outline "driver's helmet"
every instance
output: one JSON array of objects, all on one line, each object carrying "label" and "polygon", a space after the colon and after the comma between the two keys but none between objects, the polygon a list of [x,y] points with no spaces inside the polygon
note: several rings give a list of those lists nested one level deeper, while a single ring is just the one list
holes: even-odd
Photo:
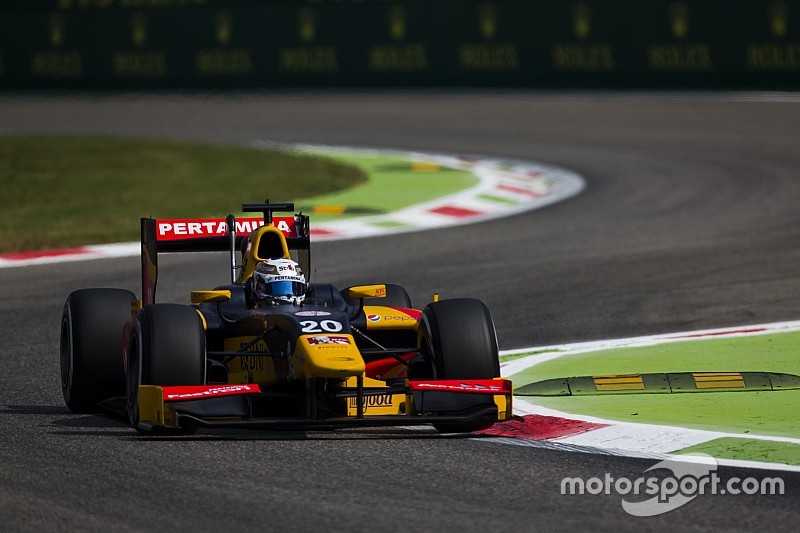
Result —
[{"label": "driver's helmet", "polygon": [[259,302],[269,302],[274,304],[289,303],[299,304],[304,300],[306,291],[306,282],[301,269],[297,263],[289,259],[268,259],[258,263],[252,276],[252,287],[254,298]]}]

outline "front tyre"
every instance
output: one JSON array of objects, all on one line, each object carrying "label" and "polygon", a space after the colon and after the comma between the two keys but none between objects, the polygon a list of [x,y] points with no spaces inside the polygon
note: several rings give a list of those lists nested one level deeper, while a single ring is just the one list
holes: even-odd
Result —
[{"label": "front tyre", "polygon": [[177,304],[152,304],[139,312],[133,325],[128,352],[127,401],[127,408],[131,425],[142,433],[150,433],[139,427],[138,385],[182,386],[201,385],[206,384],[206,354],[205,335],[200,317],[194,308]]},{"label": "front tyre", "polygon": [[71,293],[65,303],[61,318],[60,359],[62,392],[67,407],[74,413],[96,412],[98,402],[112,397],[123,396],[126,390],[122,343],[123,329],[131,314],[131,304],[137,299],[131,291],[111,288],[80,289]]},{"label": "front tyre", "polygon": [[[474,379],[492,379],[500,376],[498,347],[494,324],[489,311],[483,303],[475,299],[464,298],[447,300],[429,304],[424,310],[421,317],[418,338],[418,345],[423,358],[423,377],[441,380]],[[433,424],[440,432],[469,432],[487,428],[494,423],[494,419],[482,419],[476,421],[460,424]],[[454,410],[465,409],[474,405],[476,401],[485,402],[485,398],[477,398],[471,395],[459,395]]]}]

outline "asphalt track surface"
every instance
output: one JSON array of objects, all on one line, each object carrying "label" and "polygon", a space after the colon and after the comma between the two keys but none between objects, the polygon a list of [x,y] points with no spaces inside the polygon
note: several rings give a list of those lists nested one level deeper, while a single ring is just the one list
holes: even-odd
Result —
[{"label": "asphalt track surface", "polygon": [[[0,96],[0,132],[65,132],[98,133],[242,143],[257,139],[430,150],[530,159],[565,166],[585,176],[589,187],[581,196],[546,209],[485,224],[315,246],[316,280],[343,284],[390,280],[407,286],[418,307],[436,290],[444,297],[473,296],[485,301],[494,315],[502,349],[794,319],[800,315],[800,209],[800,103],[796,101],[754,101],[719,95],[394,94],[280,93],[224,96]],[[800,474],[780,473],[786,484],[785,496],[701,496],[676,511],[653,518],[632,518],[622,511],[619,496],[561,496],[562,477],[638,477],[656,461],[599,456],[506,445],[488,440],[441,437],[432,432],[395,430],[271,434],[240,432],[165,439],[141,438],[115,418],[72,415],[64,407],[59,386],[58,327],[63,300],[74,288],[113,285],[139,290],[136,260],[121,259],[0,270],[0,365],[0,530],[342,530],[685,530],[749,530],[765,527],[795,528],[800,515]],[[164,265],[159,300],[183,301],[189,288],[204,288],[226,279],[225,260],[208,256],[172,256]],[[720,468],[721,477],[771,476],[777,473]],[[242,201],[259,200],[262,191],[243,191]],[[57,198],[41,198],[43,215]]]}]

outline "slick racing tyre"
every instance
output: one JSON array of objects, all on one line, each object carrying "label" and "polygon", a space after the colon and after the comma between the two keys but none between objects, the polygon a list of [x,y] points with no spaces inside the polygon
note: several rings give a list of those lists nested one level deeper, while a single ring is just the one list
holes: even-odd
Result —
[{"label": "slick racing tyre", "polygon": [[[475,299],[466,298],[446,300],[429,304],[424,310],[421,318],[418,339],[418,346],[423,357],[421,378],[429,378],[442,380],[465,379],[491,379],[500,376],[498,347],[494,325],[490,313],[483,303]],[[468,432],[488,428],[495,420],[487,419],[463,424],[433,424],[440,432]],[[458,404],[453,406],[454,410],[463,409],[473,406],[477,402],[486,403],[486,398],[472,395],[453,396]]]},{"label": "slick racing tyre", "polygon": [[146,307],[138,313],[133,325],[128,351],[127,397],[127,409],[131,425],[142,433],[159,432],[163,433],[162,429],[148,430],[139,427],[139,413],[138,390],[139,385],[181,386],[202,385],[206,383],[206,354],[205,335],[200,317],[194,308],[177,304],[154,304]]},{"label": "slick racing tyre", "polygon": [[123,328],[131,316],[131,305],[137,298],[129,290],[106,288],[76,290],[71,293],[65,303],[61,321],[60,354],[61,380],[63,396],[67,406],[73,413],[84,413],[98,411],[98,402],[109,398],[125,395],[125,375],[122,344]]}]

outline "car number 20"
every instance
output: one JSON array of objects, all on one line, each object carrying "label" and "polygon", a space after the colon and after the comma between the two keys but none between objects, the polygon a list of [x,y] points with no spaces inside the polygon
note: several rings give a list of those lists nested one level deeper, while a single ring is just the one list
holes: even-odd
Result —
[{"label": "car number 20", "polygon": [[332,320],[323,320],[319,322],[308,320],[299,322],[302,326],[302,333],[317,333],[328,332],[333,333],[342,331],[343,327],[342,323]]}]

